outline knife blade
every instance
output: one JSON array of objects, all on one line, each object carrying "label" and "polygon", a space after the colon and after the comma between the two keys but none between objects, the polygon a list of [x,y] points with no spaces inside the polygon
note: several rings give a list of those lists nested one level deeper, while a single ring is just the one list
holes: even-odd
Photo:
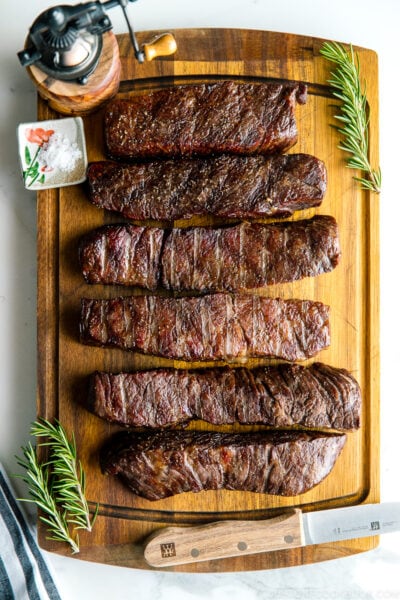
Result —
[{"label": "knife blade", "polygon": [[295,509],[273,518],[255,521],[220,521],[198,526],[182,527],[168,527],[154,532],[144,544],[144,557],[151,566],[159,567],[190,563],[292,548],[329,542],[373,536],[392,532],[400,531],[400,502],[391,502],[378,504],[369,504],[302,513],[301,509]]}]

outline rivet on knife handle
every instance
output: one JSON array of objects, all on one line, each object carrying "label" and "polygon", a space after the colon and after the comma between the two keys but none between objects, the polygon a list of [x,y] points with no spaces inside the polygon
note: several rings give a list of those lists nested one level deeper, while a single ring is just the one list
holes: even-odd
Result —
[{"label": "rivet on knife handle", "polygon": [[304,545],[304,537],[301,510],[295,509],[287,513],[271,519],[259,521],[221,521],[194,527],[170,527],[157,531],[151,535],[145,543],[144,556],[147,562],[152,566],[159,567],[190,563],[292,548]]}]

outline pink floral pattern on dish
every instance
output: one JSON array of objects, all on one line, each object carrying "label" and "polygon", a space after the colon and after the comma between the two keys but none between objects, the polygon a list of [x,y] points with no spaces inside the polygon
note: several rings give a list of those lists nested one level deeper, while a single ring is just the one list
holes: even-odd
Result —
[{"label": "pink floral pattern on dish", "polygon": [[38,155],[42,146],[49,141],[50,137],[54,134],[54,130],[45,130],[42,128],[27,128],[25,131],[25,136],[28,142],[38,145],[34,154],[32,155],[28,145],[25,146],[24,156],[26,165],[26,169],[23,170],[23,174],[24,180],[27,186],[28,187],[32,186],[38,179],[40,184],[45,182],[45,167],[39,168]]}]

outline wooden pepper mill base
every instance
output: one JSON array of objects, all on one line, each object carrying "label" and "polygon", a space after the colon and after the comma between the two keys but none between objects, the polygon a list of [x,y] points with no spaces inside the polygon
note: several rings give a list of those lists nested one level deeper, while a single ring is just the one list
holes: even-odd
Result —
[{"label": "wooden pepper mill base", "polygon": [[70,82],[53,79],[33,65],[26,69],[37,87],[39,95],[48,102],[51,108],[62,114],[78,116],[89,114],[98,108],[101,104],[115,95],[119,88],[121,66],[117,39],[112,32],[108,31],[103,36],[103,50],[97,67],[85,85],[81,85],[75,82]]}]

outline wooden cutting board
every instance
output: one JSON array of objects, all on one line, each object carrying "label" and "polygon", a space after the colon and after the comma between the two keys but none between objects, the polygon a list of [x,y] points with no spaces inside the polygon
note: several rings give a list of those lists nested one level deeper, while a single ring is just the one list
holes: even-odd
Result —
[{"label": "wooden cutting board", "polygon": [[[310,85],[307,105],[297,107],[299,140],[292,152],[308,152],[325,161],[328,173],[328,190],[321,208],[297,214],[294,218],[311,217],[315,212],[333,215],[339,223],[342,254],[341,264],[331,273],[291,284],[273,286],[258,293],[266,295],[315,299],[331,305],[331,346],[314,359],[350,370],[360,383],[363,397],[362,426],[358,432],[349,433],[346,446],[330,475],[314,489],[300,496],[284,498],[246,492],[212,491],[182,495],[154,502],[138,498],[123,487],[117,479],[101,475],[98,463],[98,448],[118,428],[105,423],[83,409],[88,375],[96,369],[114,371],[162,366],[188,367],[185,363],[80,345],[78,335],[79,306],[81,296],[108,297],[132,292],[119,288],[86,285],[79,271],[77,251],[79,237],[96,226],[123,220],[91,205],[87,200],[84,185],[38,192],[38,415],[51,419],[57,417],[70,433],[74,432],[80,457],[87,475],[87,495],[92,507],[99,501],[99,514],[93,533],[80,535],[81,552],[75,557],[94,561],[139,568],[149,568],[143,558],[142,541],[153,531],[168,524],[183,525],[225,519],[258,519],[275,516],[289,507],[298,507],[307,511],[379,501],[379,330],[378,311],[379,287],[379,197],[359,189],[345,165],[343,152],[337,149],[339,136],[331,126],[337,106],[328,89],[329,65],[318,53],[323,40],[285,34],[249,30],[195,29],[173,31],[179,48],[174,56],[139,65],[134,59],[128,36],[119,36],[122,65],[120,95],[127,96],[144,90],[177,84],[231,78],[250,80],[300,80]],[[377,546],[378,538],[363,539],[201,563],[179,567],[174,570],[199,572],[253,570],[310,563],[364,551]],[[377,56],[370,50],[358,48],[362,78],[366,80],[370,115],[370,151],[372,165],[378,165],[378,111]],[[84,118],[89,162],[104,158],[102,110]],[[39,524],[40,543],[43,548],[62,554],[69,554],[68,548],[48,540],[43,525]],[[49,119],[58,116],[39,98],[38,119]],[[177,226],[211,223],[211,219],[194,219],[189,222],[176,222]],[[148,41],[156,32],[138,34],[140,42]],[[250,360],[247,365],[263,364],[263,360]],[[208,428],[202,422],[195,427]]]}]

